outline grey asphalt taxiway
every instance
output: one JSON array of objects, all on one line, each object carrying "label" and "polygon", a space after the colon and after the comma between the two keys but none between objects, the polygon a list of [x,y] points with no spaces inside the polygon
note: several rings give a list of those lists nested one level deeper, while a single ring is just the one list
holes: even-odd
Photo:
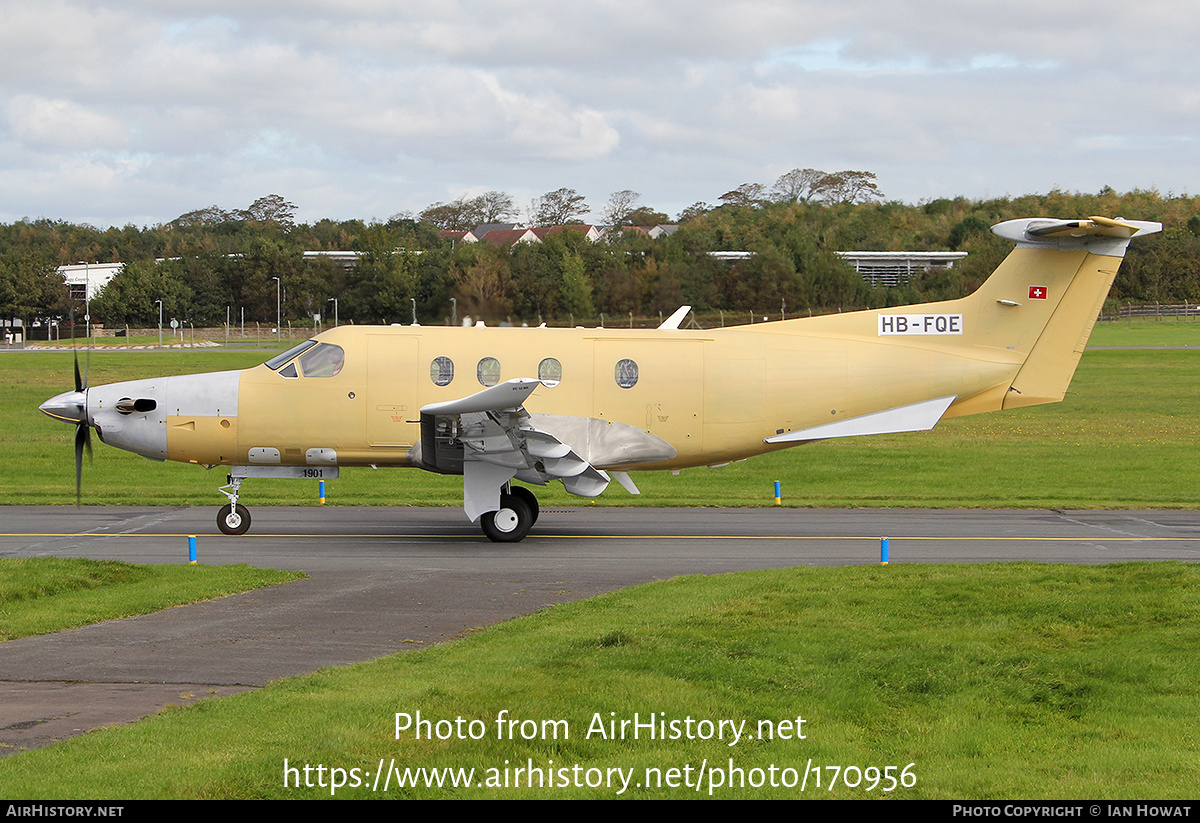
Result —
[{"label": "grey asphalt taxiway", "polygon": [[170,705],[251,689],[275,679],[445,641],[476,628],[556,604],[670,576],[795,566],[879,563],[881,537],[888,536],[891,563],[1016,561],[1103,563],[1137,560],[1200,560],[1200,511],[911,510],[578,508],[544,509],[532,534],[519,544],[492,544],[454,508],[258,507],[250,534],[234,538],[217,533],[214,508],[120,507],[3,507],[0,511],[0,557],[66,556],[148,563],[187,563],[187,535],[197,535],[199,562],[209,564],[242,563],[307,572],[304,580],[163,612],[0,643],[0,755],[39,746],[104,725],[129,722]]}]

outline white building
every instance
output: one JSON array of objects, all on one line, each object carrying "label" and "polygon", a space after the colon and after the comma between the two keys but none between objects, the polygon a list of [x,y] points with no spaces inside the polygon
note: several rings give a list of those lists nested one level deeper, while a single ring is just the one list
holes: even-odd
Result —
[{"label": "white building", "polygon": [[89,301],[95,298],[99,291],[123,269],[124,263],[81,263],[62,266],[58,267],[58,273],[64,276],[67,285],[72,299]]},{"label": "white building", "polygon": [[893,287],[911,279],[914,273],[951,269],[954,264],[967,256],[968,252],[868,251],[844,251],[836,253],[853,267],[868,282],[873,286]]}]

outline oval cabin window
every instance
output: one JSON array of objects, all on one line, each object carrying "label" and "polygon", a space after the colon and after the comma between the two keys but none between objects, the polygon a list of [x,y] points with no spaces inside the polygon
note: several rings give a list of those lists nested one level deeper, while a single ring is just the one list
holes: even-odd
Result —
[{"label": "oval cabin window", "polygon": [[477,368],[477,377],[480,384],[486,387],[494,386],[499,382],[501,371],[501,366],[497,359],[490,357],[485,357],[479,361]]},{"label": "oval cabin window", "polygon": [[622,359],[616,363],[614,377],[618,386],[625,389],[631,388],[637,383],[639,375],[638,367],[635,361],[628,359]]},{"label": "oval cabin window", "polygon": [[443,356],[439,356],[432,361],[430,369],[430,376],[433,383],[438,386],[446,386],[453,380],[454,372],[453,362],[450,358]]},{"label": "oval cabin window", "polygon": [[542,381],[544,385],[551,388],[556,386],[562,381],[562,367],[560,362],[555,358],[545,358],[539,363],[538,372],[538,379]]}]

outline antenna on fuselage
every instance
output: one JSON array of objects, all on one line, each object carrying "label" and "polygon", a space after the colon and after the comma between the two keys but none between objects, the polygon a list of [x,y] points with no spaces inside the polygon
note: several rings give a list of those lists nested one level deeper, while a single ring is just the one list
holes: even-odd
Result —
[{"label": "antenna on fuselage", "polygon": [[690,311],[692,307],[688,305],[683,305],[676,310],[672,315],[662,322],[658,328],[659,330],[668,329],[679,329],[682,322]]}]

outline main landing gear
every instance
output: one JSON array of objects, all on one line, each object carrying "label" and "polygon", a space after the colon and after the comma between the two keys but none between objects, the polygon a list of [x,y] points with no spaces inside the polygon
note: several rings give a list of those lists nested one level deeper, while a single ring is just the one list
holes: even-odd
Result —
[{"label": "main landing gear", "polygon": [[499,510],[483,514],[480,519],[482,530],[489,539],[495,542],[518,542],[524,538],[538,519],[539,507],[535,495],[527,488],[506,485],[501,493]]}]

